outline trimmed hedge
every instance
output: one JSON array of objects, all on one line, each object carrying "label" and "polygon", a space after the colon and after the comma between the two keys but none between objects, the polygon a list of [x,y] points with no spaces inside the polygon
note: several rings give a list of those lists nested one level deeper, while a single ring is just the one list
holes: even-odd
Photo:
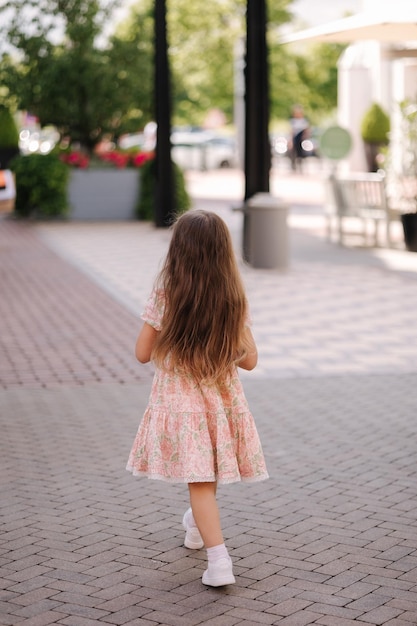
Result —
[{"label": "trimmed hedge", "polygon": [[361,124],[361,134],[363,141],[370,143],[381,144],[383,145],[388,143],[388,134],[390,131],[390,119],[388,115],[379,104],[375,103],[365,112]]},{"label": "trimmed hedge", "polygon": [[[136,211],[136,215],[139,220],[152,221],[155,215],[155,161],[153,160],[145,163],[141,169],[141,192]],[[175,198],[175,208],[177,216],[191,208],[191,199],[186,189],[184,174],[177,164],[173,162],[173,168],[175,189],[176,193]]]},{"label": "trimmed hedge", "polygon": [[17,217],[46,219],[51,218],[63,218],[67,216],[68,210],[67,190],[70,171],[67,165],[62,162],[56,154],[52,153],[46,155],[36,154],[15,157],[10,164],[10,168],[16,175],[16,196],[15,213]]}]

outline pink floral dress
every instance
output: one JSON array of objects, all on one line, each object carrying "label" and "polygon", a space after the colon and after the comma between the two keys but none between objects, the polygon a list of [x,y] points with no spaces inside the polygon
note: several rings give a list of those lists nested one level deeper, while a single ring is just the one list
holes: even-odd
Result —
[{"label": "pink floral dress", "polygon": [[[240,481],[257,481],[269,478],[259,438],[253,417],[250,411],[236,370],[225,385],[220,390],[217,386],[198,383],[191,377],[156,369],[148,404],[132,447],[126,469],[136,475],[143,475],[149,478],[181,483],[208,482],[230,483]],[[164,305],[163,296],[153,291],[146,305],[141,319],[160,331]]]}]

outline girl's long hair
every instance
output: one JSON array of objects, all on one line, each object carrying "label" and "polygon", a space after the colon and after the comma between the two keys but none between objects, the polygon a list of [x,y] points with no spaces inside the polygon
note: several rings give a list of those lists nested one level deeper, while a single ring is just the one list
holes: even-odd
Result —
[{"label": "girl's long hair", "polygon": [[182,215],[174,225],[172,237],[164,265],[157,279],[157,288],[164,293],[165,307],[160,331],[151,356],[159,367],[192,375],[198,381],[218,384],[226,380],[235,365],[247,352],[244,330],[247,316],[247,303],[243,286],[233,250],[230,234],[224,221],[215,213],[197,210],[193,210]]}]

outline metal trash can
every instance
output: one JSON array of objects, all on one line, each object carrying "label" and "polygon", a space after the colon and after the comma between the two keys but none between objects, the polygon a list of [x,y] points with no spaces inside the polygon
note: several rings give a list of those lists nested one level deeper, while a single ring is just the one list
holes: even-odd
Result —
[{"label": "metal trash can", "polygon": [[286,269],[288,265],[289,249],[287,220],[288,208],[283,202],[267,193],[258,193],[248,200],[245,207],[245,218],[247,222],[245,226],[246,238],[244,245],[246,249],[246,257],[251,266],[255,268],[272,269]]}]

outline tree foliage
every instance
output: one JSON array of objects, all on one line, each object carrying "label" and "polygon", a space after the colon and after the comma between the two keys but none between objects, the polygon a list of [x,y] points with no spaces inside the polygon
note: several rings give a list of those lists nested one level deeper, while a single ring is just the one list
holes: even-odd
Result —
[{"label": "tree foliage", "polygon": [[310,117],[317,120],[337,106],[337,62],[343,51],[346,46],[339,44],[320,44],[309,47],[307,54],[294,56],[295,68],[298,79],[298,89],[299,97],[296,99],[304,106]]},{"label": "tree foliage", "polygon": [[[236,68],[239,63],[238,52],[240,43],[244,42],[246,34],[246,0],[211,0],[208,12],[206,0],[196,0],[192,3],[187,0],[172,0],[169,16],[170,56],[175,82],[175,112],[180,122],[188,119],[190,123],[201,123],[209,108],[218,108],[224,111],[229,121],[233,120],[234,92],[236,77]],[[291,0],[269,0],[268,5],[269,28],[274,29],[291,18],[288,9]]]},{"label": "tree foliage", "polygon": [[18,130],[15,123],[14,119],[8,108],[0,104],[0,148],[18,148]]},{"label": "tree foliage", "polygon": [[[16,94],[18,107],[28,110],[39,118],[41,125],[50,124],[57,126],[63,135],[68,135],[73,142],[78,142],[90,150],[108,133],[117,133],[127,109],[142,107],[140,102],[135,104],[135,97],[147,104],[149,97],[149,85],[144,89],[133,92],[132,85],[127,79],[123,52],[118,45],[101,45],[99,39],[105,24],[117,2],[100,3],[96,0],[42,0],[38,3],[24,0],[11,0],[1,11],[12,11],[7,30],[9,43],[19,51],[19,56],[13,59],[10,53],[3,55],[0,72],[4,85],[8,91],[4,98],[10,100]],[[58,43],[53,43],[59,34]],[[147,66],[152,61],[148,57]],[[22,20],[17,19],[21,12]]]},{"label": "tree foliage", "polygon": [[[54,124],[65,135],[91,149],[107,134],[117,137],[121,133],[138,131],[153,118],[154,34],[153,16],[154,0],[138,0],[111,36],[104,37],[112,12],[120,0],[0,0],[0,41],[5,42],[0,60],[0,99],[10,107],[28,110],[39,118],[41,125]],[[223,110],[229,122],[233,120],[237,44],[244,41],[246,28],[245,18],[246,0],[167,0],[169,55],[171,61],[174,123],[201,124],[210,108]],[[271,84],[271,118],[287,118],[292,104],[299,101],[309,113],[314,115],[332,108],[336,102],[336,60],[341,50],[340,46],[319,46],[306,56],[294,55],[288,48],[277,43],[276,29],[291,18],[289,11],[292,0],[268,0],[269,29],[269,57]]]},{"label": "tree foliage", "polygon": [[138,3],[131,8],[129,16],[118,27],[109,42],[111,61],[117,69],[117,77],[115,87],[117,94],[119,115],[119,133],[128,132],[137,132],[154,118],[154,100],[153,96],[154,66],[154,35],[153,0],[145,0]]}]

